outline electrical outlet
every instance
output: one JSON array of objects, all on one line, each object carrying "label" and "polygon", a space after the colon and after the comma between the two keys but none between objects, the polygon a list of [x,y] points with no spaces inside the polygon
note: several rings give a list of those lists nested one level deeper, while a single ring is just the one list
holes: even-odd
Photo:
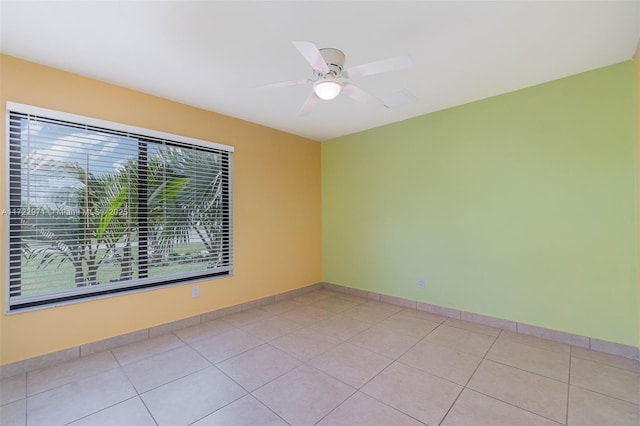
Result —
[{"label": "electrical outlet", "polygon": [[200,287],[196,285],[192,287],[192,291],[191,294],[192,298],[198,298],[200,295]]},{"label": "electrical outlet", "polygon": [[418,288],[423,289],[425,286],[425,279],[423,278],[418,278],[417,284]]}]

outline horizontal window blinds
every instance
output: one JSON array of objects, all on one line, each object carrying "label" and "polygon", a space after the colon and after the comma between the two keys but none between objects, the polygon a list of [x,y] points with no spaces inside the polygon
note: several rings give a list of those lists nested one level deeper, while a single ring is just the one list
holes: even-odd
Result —
[{"label": "horizontal window blinds", "polygon": [[232,148],[203,141],[25,106],[8,104],[9,178],[9,299],[9,310],[62,303],[72,300],[220,276],[231,275],[233,267],[232,218]]}]

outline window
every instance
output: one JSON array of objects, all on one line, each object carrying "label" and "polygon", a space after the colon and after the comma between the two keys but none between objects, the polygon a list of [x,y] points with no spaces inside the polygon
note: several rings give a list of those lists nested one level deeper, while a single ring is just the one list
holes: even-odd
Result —
[{"label": "window", "polygon": [[232,275],[233,266],[232,245],[232,147],[29,106],[7,103],[8,128],[9,202],[6,214],[9,224],[8,309],[16,310],[195,280]]}]

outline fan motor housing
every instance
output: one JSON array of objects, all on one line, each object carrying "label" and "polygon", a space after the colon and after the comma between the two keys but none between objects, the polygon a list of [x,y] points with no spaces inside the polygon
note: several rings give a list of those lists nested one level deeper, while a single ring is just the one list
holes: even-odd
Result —
[{"label": "fan motor housing", "polygon": [[335,76],[340,76],[343,70],[345,61],[345,54],[341,50],[333,48],[323,48],[318,50],[319,51],[329,68],[331,73]]}]

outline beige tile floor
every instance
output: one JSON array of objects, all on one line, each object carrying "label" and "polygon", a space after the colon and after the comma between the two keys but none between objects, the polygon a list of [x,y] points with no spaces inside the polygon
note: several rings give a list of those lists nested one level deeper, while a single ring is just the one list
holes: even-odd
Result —
[{"label": "beige tile floor", "polygon": [[79,360],[14,376],[1,381],[1,425],[134,425],[345,425],[349,426],[398,425],[639,425],[640,366],[631,360],[524,335],[342,294],[323,289],[289,300],[241,312],[161,336],[84,357]]}]

